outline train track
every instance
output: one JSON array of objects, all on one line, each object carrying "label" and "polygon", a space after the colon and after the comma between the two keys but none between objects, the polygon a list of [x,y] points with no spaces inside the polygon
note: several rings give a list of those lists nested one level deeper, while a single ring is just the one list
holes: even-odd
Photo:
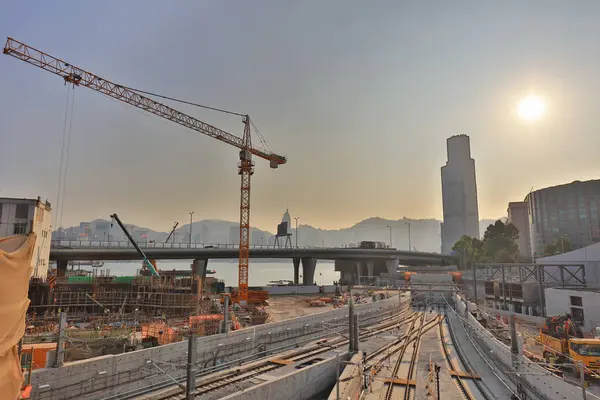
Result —
[{"label": "train track", "polygon": [[[194,392],[195,396],[203,396],[228,386],[240,384],[257,376],[296,362],[310,359],[327,352],[332,349],[340,347],[348,343],[348,339],[342,338],[333,338],[320,341],[313,345],[278,358],[273,357],[258,364],[238,368],[207,379],[202,379],[196,383],[197,387],[196,391]],[[359,341],[388,331],[398,326],[402,323],[414,316],[415,312],[409,312],[407,316],[408,307],[403,307],[399,313],[385,318],[378,323],[374,325],[373,329],[359,334]],[[181,400],[187,398],[183,390],[176,393],[170,394],[159,398],[162,399]]]},{"label": "train track", "polygon": [[[489,396],[483,387],[480,381],[480,377],[475,374],[468,365],[464,357],[456,344],[454,346],[455,351],[465,371],[463,372],[457,369],[454,362],[450,356],[444,337],[443,328],[443,319],[439,324],[439,331],[443,352],[451,375],[455,381],[461,393],[466,400],[474,400],[475,398],[467,386],[464,378],[466,377],[472,381],[480,394],[486,400],[491,400]],[[447,325],[448,332],[452,343],[456,343],[453,331],[449,321]]]},{"label": "train track", "polygon": [[[401,385],[405,386],[405,399],[410,399],[411,391],[411,386],[415,387],[413,378],[416,366],[416,361],[421,337],[438,323],[438,317],[425,321],[425,313],[421,313],[420,315],[414,318],[406,333],[400,337],[393,343],[383,347],[372,353],[367,357],[367,361],[376,361],[371,371],[372,376],[376,374],[381,370],[384,361],[393,355],[397,354],[391,376],[386,378],[385,381],[388,385],[384,397],[386,399],[391,399],[396,385]],[[404,358],[411,343],[413,347],[407,378],[398,378],[398,374]],[[418,324],[418,328],[414,326]]]},{"label": "train track", "polygon": [[461,376],[457,373],[458,371],[456,368],[448,350],[446,341],[444,339],[443,325],[443,321],[439,321],[439,335],[441,342],[443,351],[446,361],[448,367],[451,372],[451,374],[455,381],[460,391],[464,398],[468,400],[472,400],[473,397],[467,387]]}]

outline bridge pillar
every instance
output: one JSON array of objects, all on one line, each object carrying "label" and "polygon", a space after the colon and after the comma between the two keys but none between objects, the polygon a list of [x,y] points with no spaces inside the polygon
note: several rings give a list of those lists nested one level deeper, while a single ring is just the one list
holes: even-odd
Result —
[{"label": "bridge pillar", "polygon": [[61,260],[57,261],[57,277],[64,277],[66,276],[66,272],[68,268],[68,260]]},{"label": "bridge pillar", "polygon": [[397,269],[399,264],[399,260],[397,259],[393,259],[395,260],[386,260],[386,264],[387,272],[391,282],[388,282],[393,285],[398,278]]},{"label": "bridge pillar", "polygon": [[313,285],[314,281],[314,276],[317,260],[316,258],[302,258],[303,276],[303,285]]},{"label": "bridge pillar", "polygon": [[362,272],[362,261],[356,261],[356,279],[354,283],[358,285],[360,282],[360,277],[363,276],[364,276]]},{"label": "bridge pillar", "polygon": [[294,284],[299,284],[299,272],[300,262],[300,258],[293,258],[294,274]]},{"label": "bridge pillar", "polygon": [[208,263],[208,259],[194,259],[191,265],[193,282],[194,280],[197,283],[196,288],[196,294],[199,295],[202,291],[206,276],[207,267]]},{"label": "bridge pillar", "polygon": [[374,269],[374,261],[368,261],[366,263],[367,271],[367,275],[370,279],[371,278],[375,275],[373,275]]}]

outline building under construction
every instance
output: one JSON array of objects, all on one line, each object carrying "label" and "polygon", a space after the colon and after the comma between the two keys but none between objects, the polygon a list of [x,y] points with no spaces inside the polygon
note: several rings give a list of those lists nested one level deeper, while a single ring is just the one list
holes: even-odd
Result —
[{"label": "building under construction", "polygon": [[212,277],[201,279],[192,275],[192,271],[161,271],[161,276],[111,276],[108,270],[102,271],[93,270],[89,273],[80,273],[62,277],[50,277],[46,283],[32,278],[29,290],[30,305],[28,314],[40,316],[66,311],[73,317],[78,316],[83,317],[107,315],[108,314],[125,316],[142,315],[152,317],[156,316],[167,317],[188,316],[192,314],[210,312],[215,298],[224,291],[224,283]]}]

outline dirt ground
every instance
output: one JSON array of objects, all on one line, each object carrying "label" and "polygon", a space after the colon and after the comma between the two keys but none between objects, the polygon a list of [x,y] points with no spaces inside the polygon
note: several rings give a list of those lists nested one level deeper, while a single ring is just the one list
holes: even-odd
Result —
[{"label": "dirt ground", "polygon": [[270,315],[267,322],[276,322],[288,319],[332,310],[333,306],[329,304],[324,307],[310,307],[310,301],[318,299],[325,296],[322,294],[317,294],[313,295],[291,295],[270,297],[268,301],[270,306],[265,307],[267,311]]}]

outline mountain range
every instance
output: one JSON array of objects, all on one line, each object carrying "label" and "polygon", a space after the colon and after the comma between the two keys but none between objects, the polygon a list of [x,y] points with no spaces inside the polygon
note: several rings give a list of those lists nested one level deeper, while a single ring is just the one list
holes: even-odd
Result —
[{"label": "mountain range", "polygon": [[[302,246],[330,247],[345,246],[357,243],[364,240],[390,242],[390,226],[392,247],[399,249],[409,249],[409,226],[410,228],[410,245],[413,250],[429,252],[439,252],[441,244],[440,221],[435,219],[413,219],[405,218],[398,220],[391,220],[378,217],[372,217],[357,223],[350,227],[337,230],[320,229],[309,225],[302,225],[298,226],[297,245]],[[239,225],[235,222],[216,220],[203,220],[192,223],[192,239],[193,243],[214,244],[239,244]],[[133,225],[127,225],[134,237],[139,238],[141,234],[149,241],[164,242],[169,232],[159,232]],[[273,233],[255,228],[251,228],[251,245],[274,245],[275,238]],[[186,224],[177,228],[174,232],[174,242],[185,243],[189,241],[190,224]],[[116,240],[126,240],[116,224],[111,228],[110,235]],[[487,226],[495,222],[495,220],[487,219],[480,221],[480,233],[482,237]],[[292,228],[292,234],[291,238],[292,246],[296,246],[296,230]],[[91,224],[95,227],[106,220],[94,220]]]}]

